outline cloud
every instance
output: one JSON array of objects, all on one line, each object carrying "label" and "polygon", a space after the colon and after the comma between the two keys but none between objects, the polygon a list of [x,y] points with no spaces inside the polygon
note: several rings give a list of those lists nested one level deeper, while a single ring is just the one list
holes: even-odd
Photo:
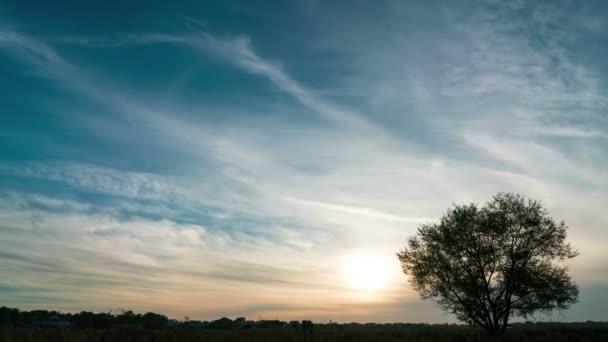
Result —
[{"label": "cloud", "polygon": [[294,79],[278,64],[265,59],[258,55],[251,46],[251,40],[245,36],[233,38],[219,38],[206,32],[199,31],[194,33],[179,35],[156,33],[149,33],[137,35],[127,35],[113,39],[104,38],[68,37],[55,39],[67,44],[106,48],[123,47],[164,43],[169,44],[185,45],[198,51],[204,55],[213,54],[249,73],[259,75],[267,79],[280,90],[291,96],[301,104],[311,110],[314,114],[323,116],[340,124],[346,124],[360,129],[377,130],[362,114],[340,108],[333,104],[323,100],[310,89],[301,84]]},{"label": "cloud", "polygon": [[[153,294],[162,303],[171,297],[178,301],[184,300],[180,311],[195,310],[198,305],[187,304],[187,298],[207,298],[208,303],[216,307],[229,299],[238,303],[239,297],[256,295],[250,298],[268,297],[275,306],[302,291],[321,291],[327,294],[343,292],[344,288],[319,279],[331,276],[329,271],[304,259],[294,263],[298,258],[286,257],[283,262],[269,262],[269,250],[281,247],[276,242],[269,246],[262,236],[244,240],[198,225],[180,224],[166,220],[157,221],[140,218],[125,220],[104,214],[87,212],[75,206],[71,211],[56,212],[9,201],[1,201],[0,206],[2,217],[0,238],[8,243],[0,254],[3,261],[2,272],[16,275],[3,282],[2,286],[22,289],[17,297],[13,291],[4,292],[2,299],[10,305],[18,305],[17,300],[28,295],[39,300],[31,305],[58,305],[69,309],[73,301],[93,301],[93,305],[129,306],[135,309],[162,309],[149,301],[148,295]],[[48,297],[35,297],[41,292],[39,284],[45,284]],[[61,301],[62,296],[70,297],[70,301]]]},{"label": "cloud", "polygon": [[83,164],[62,164],[58,165],[40,164],[32,164],[22,168],[12,171],[12,173],[18,173],[26,177],[47,179],[64,183],[73,187],[86,189],[92,191],[112,195],[130,198],[145,199],[162,199],[171,200],[172,198],[179,197],[180,190],[162,177],[147,173],[124,171]]},{"label": "cloud", "polygon": [[285,198],[285,200],[300,204],[306,206],[312,206],[335,211],[339,211],[347,213],[381,219],[384,220],[400,222],[409,222],[422,223],[435,220],[431,218],[418,218],[404,217],[387,213],[370,208],[348,206],[337,204],[312,201],[294,198]]},{"label": "cloud", "polygon": [[606,138],[606,134],[602,132],[595,129],[583,129],[575,127],[570,127],[557,126],[553,127],[536,127],[534,130],[535,133],[542,135],[563,137],[580,138]]}]

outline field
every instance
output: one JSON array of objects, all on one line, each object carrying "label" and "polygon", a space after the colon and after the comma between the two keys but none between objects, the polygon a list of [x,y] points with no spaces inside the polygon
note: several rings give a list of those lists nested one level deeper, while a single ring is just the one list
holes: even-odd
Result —
[{"label": "field", "polygon": [[[491,341],[481,330],[462,326],[453,326],[429,325],[420,327],[392,328],[380,327],[376,328],[328,327],[316,327],[312,338],[304,338],[299,331],[291,329],[210,330],[171,329],[157,330],[148,330],[142,329],[134,330],[50,329],[5,328],[0,331],[0,342],[53,342],[57,341],[84,342],[205,342],[259,342],[292,341],[296,342],[313,341],[323,342],[344,341],[349,342],[379,341],[411,341],[422,342],[443,341],[448,342]],[[546,324],[512,328],[500,341],[544,341],[549,342],[572,341],[608,341],[608,323],[572,323],[568,324]]]}]

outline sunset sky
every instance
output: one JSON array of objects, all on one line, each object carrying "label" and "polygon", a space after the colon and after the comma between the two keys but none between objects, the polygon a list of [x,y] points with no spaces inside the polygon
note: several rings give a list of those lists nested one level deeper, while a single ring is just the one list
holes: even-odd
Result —
[{"label": "sunset sky", "polygon": [[455,322],[431,302],[422,301],[409,285],[395,255],[420,224],[436,221],[453,203],[486,202],[498,191],[516,192],[542,201],[554,218],[570,225],[569,240],[581,254],[570,263],[571,274],[580,287],[579,303],[570,310],[537,318],[565,321],[608,320],[608,18],[608,3],[601,1],[318,1],[172,1],[6,1],[0,2],[0,305],[29,309],[108,311],[115,308],[160,312],[174,318],[209,319],[235,317],[350,322]]}]

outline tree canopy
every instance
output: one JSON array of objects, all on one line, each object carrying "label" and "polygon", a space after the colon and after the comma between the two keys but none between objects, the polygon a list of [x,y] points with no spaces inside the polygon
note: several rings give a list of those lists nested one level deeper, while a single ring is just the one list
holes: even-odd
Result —
[{"label": "tree canopy", "polygon": [[488,203],[481,207],[475,204],[455,205],[445,213],[439,222],[426,224],[419,227],[416,235],[409,238],[407,246],[397,254],[403,269],[413,287],[423,298],[435,300],[439,305],[462,321],[481,326],[492,335],[499,335],[505,331],[510,317],[515,316],[527,317],[537,312],[548,312],[558,309],[565,309],[577,301],[578,288],[569,276],[564,260],[575,257],[577,253],[566,240],[567,225],[563,222],[555,222],[539,202],[512,193],[499,193]]}]

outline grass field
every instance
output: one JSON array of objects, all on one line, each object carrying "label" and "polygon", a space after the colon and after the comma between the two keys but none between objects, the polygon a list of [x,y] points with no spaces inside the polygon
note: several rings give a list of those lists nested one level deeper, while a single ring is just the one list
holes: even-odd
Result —
[{"label": "grass field", "polygon": [[[286,341],[302,342],[311,340],[302,336],[300,332],[289,329],[255,329],[240,331],[171,329],[159,330],[121,330],[117,329],[107,330],[29,329],[5,328],[0,332],[0,342],[16,342],[20,341],[43,342],[67,341],[74,342],[181,342],[238,342],[271,342]],[[312,341],[324,342],[343,341],[361,342],[366,341],[415,341],[419,342],[446,341],[472,341],[491,341],[482,331],[473,328],[463,327],[453,327],[429,326],[417,328],[319,328],[315,329]],[[511,329],[500,341],[544,341],[549,342],[572,341],[608,341],[608,324],[601,323],[592,325],[586,324],[545,325],[538,327],[531,327]]]}]

